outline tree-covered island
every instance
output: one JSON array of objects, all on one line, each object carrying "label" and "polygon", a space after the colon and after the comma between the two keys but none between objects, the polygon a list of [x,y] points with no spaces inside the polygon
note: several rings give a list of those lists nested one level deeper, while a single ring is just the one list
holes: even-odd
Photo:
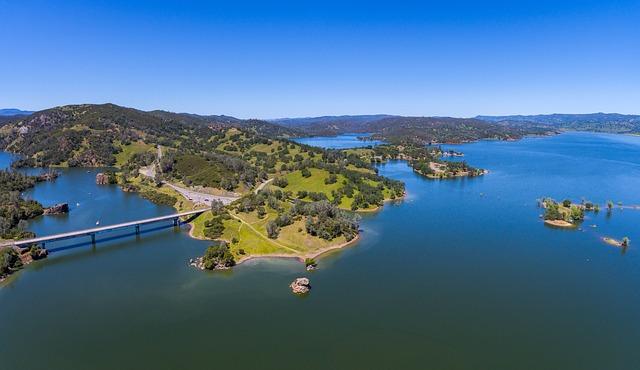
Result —
[{"label": "tree-covered island", "polygon": [[578,204],[573,203],[570,199],[566,199],[561,202],[558,202],[548,197],[542,199],[539,203],[544,210],[543,218],[545,223],[546,224],[559,227],[575,227],[583,221],[585,216],[585,211],[591,211],[598,212],[600,208],[591,202],[585,202]]}]

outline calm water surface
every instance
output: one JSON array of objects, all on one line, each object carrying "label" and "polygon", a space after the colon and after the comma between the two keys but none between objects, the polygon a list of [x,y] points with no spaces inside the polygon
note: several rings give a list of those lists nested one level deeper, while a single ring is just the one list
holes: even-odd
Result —
[{"label": "calm water surface", "polygon": [[[640,137],[570,133],[548,138],[531,138],[516,142],[487,142],[451,147],[465,152],[468,163],[490,169],[490,175],[475,179],[432,181],[417,176],[402,162],[391,162],[380,167],[381,174],[406,181],[408,195],[404,201],[386,205],[381,212],[364,215],[362,241],[353,247],[321,259],[319,271],[307,274],[300,263],[288,260],[258,260],[239,266],[229,273],[199,272],[187,266],[187,259],[202,253],[208,243],[187,238],[186,230],[166,229],[124,238],[53,253],[50,259],[30,265],[0,289],[0,357],[3,369],[193,369],[197,368],[440,369],[629,369],[640,367],[640,316],[640,211],[627,209],[588,215],[582,230],[558,230],[543,226],[535,200],[542,196],[640,204]],[[97,218],[103,224],[169,213],[171,209],[157,206],[117,189],[94,185],[95,170],[70,169],[55,183],[41,184],[27,194],[47,204],[66,200],[73,206],[69,216],[40,218],[31,222],[31,229],[41,234],[94,225]],[[292,296],[287,284],[298,275],[311,277],[313,292],[305,298]],[[601,236],[630,237],[633,244],[624,252],[598,240]]]},{"label": "calm water surface", "polygon": [[294,139],[297,143],[333,149],[341,149],[365,147],[378,145],[384,142],[377,140],[360,140],[359,137],[367,137],[371,134],[363,133],[354,133],[352,134],[345,134],[338,136],[332,136],[328,137],[324,136],[307,137]]}]

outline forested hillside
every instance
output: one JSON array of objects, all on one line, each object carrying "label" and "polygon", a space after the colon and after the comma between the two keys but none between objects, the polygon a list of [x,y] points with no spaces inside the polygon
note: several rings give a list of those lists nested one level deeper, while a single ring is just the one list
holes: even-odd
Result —
[{"label": "forested hillside", "polygon": [[170,147],[175,147],[187,152],[198,152],[208,148],[208,140],[212,133],[231,127],[237,127],[262,135],[277,137],[289,137],[297,135],[295,131],[260,120],[241,120],[224,116],[201,116],[189,114],[179,114],[161,111],[146,112],[110,104],[100,105],[74,105],[58,107],[34,113],[26,117],[18,117],[4,122],[0,128],[0,145],[3,149],[24,155],[22,159],[14,165],[19,166],[107,166],[116,164],[116,155],[121,152],[125,146],[138,141],[143,141],[148,144],[158,144]]},{"label": "forested hillside", "polygon": [[548,134],[554,130],[550,127],[516,124],[511,124],[504,122],[500,124],[477,119],[469,119],[445,117],[410,117],[383,115],[366,115],[362,116],[334,116],[293,119],[279,119],[272,122],[302,131],[309,135],[336,135],[346,133],[372,133],[372,138],[385,140],[394,143],[410,143],[414,144],[439,143],[460,143],[485,139],[514,140],[530,134]]}]

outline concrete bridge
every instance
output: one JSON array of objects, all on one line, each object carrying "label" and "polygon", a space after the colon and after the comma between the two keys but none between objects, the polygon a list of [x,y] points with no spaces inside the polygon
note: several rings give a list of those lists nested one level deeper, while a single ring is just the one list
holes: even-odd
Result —
[{"label": "concrete bridge", "polygon": [[44,248],[46,243],[56,241],[86,236],[91,237],[91,240],[94,244],[96,240],[96,234],[112,231],[125,228],[134,227],[137,235],[140,233],[140,226],[169,220],[173,221],[174,226],[178,226],[180,223],[180,217],[191,216],[196,216],[209,210],[208,208],[206,209],[202,209],[189,211],[175,214],[139,220],[112,225],[105,226],[69,232],[46,236],[8,242],[0,246],[8,246],[12,245],[19,246],[25,246],[33,244],[40,244]]}]

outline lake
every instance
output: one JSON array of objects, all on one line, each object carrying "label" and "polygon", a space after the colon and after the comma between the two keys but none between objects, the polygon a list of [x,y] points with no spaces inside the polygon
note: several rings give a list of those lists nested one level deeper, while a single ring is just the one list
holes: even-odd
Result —
[{"label": "lake", "polygon": [[337,136],[319,136],[298,138],[292,139],[296,142],[307,145],[321,147],[331,149],[343,149],[375,146],[383,143],[382,141],[373,139],[361,140],[358,138],[364,137],[368,137],[372,134],[366,133],[350,133]]},{"label": "lake", "polygon": [[[263,368],[292,369],[629,369],[638,367],[640,335],[640,210],[622,209],[589,213],[581,229],[565,230],[543,226],[536,200],[542,196],[590,200],[601,204],[610,199],[625,204],[640,204],[640,137],[579,133],[567,133],[552,137],[528,138],[515,142],[488,141],[449,147],[463,152],[469,164],[489,169],[490,174],[477,178],[435,181],[415,175],[405,163],[396,160],[380,166],[380,174],[405,181],[408,197],[362,217],[362,239],[354,246],[319,259],[319,270],[308,274],[301,263],[282,259],[252,260],[227,272],[202,272],[187,266],[188,259],[201,254],[209,243],[188,238],[186,230],[167,229],[74,248],[54,253],[46,260],[32,264],[0,288],[0,357],[3,369],[124,369]],[[95,169],[67,169],[56,182],[41,184],[25,194],[46,204],[67,201],[72,207],[69,216],[38,218],[29,227],[41,235],[83,227],[171,213],[171,208],[157,206],[115,187],[94,185]],[[288,284],[298,276],[309,276],[314,290],[306,297],[292,296]],[[632,245],[624,251],[601,242],[601,236],[629,237]],[[9,162],[3,153],[0,163]]]}]

